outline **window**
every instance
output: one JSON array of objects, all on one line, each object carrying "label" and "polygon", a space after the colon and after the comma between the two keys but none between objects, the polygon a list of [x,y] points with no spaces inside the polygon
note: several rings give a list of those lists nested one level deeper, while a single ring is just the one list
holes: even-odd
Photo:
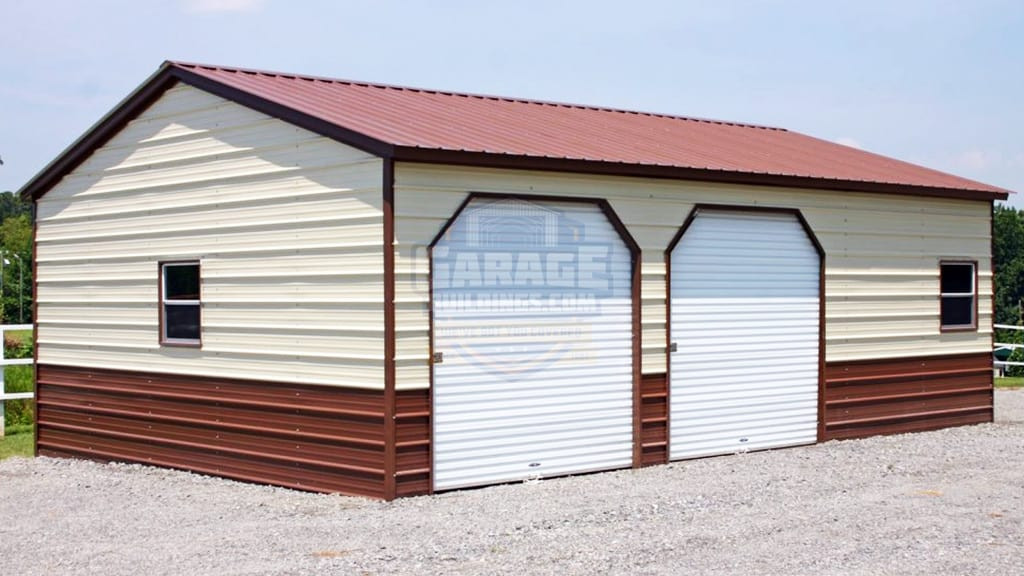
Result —
[{"label": "window", "polygon": [[941,262],[940,267],[941,316],[941,329],[945,330],[968,329],[976,329],[977,325],[976,316],[976,264],[972,262]]},{"label": "window", "polygon": [[175,345],[200,345],[200,267],[198,262],[174,262],[160,264],[161,276],[161,343]]}]

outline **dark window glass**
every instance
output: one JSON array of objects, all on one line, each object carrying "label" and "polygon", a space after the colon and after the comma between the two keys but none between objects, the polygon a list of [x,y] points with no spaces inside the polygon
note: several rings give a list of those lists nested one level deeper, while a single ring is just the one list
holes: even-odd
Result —
[{"label": "dark window glass", "polygon": [[973,297],[943,297],[941,306],[942,322],[944,326],[969,326],[973,324]]},{"label": "dark window glass", "polygon": [[165,305],[165,325],[166,335],[167,339],[198,340],[200,337],[200,307],[197,305]]},{"label": "dark window glass", "polygon": [[164,299],[169,300],[199,300],[199,264],[188,264],[186,265],[168,265],[164,266],[165,282],[165,290]]},{"label": "dark window glass", "polygon": [[956,293],[963,294],[969,294],[973,293],[974,274],[974,265],[970,264],[943,264],[941,271],[941,292],[944,294]]}]

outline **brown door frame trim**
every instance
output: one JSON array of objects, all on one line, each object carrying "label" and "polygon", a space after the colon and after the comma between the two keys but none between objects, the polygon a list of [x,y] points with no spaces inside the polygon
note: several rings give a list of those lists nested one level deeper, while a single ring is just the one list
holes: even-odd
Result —
[{"label": "brown door frame trim", "polygon": [[707,203],[696,203],[685,219],[682,225],[665,250],[666,286],[666,356],[667,423],[666,438],[668,448],[666,457],[671,461],[671,385],[672,381],[671,368],[671,317],[672,303],[671,280],[671,261],[672,253],[701,210],[715,211],[789,214],[795,216],[817,252],[819,256],[819,314],[818,361],[817,442],[823,442],[825,437],[825,391],[826,301],[825,286],[826,252],[809,224],[799,209],[782,207],[715,204]]},{"label": "brown door frame trim", "polygon": [[631,272],[632,354],[632,394],[633,398],[632,423],[633,440],[632,451],[632,467],[639,468],[642,462],[641,412],[642,408],[641,385],[642,366],[641,297],[641,248],[616,213],[607,199],[592,197],[569,197],[552,195],[499,193],[470,191],[428,246],[429,322],[430,385],[431,439],[431,487],[433,485],[434,407],[435,374],[433,363],[434,350],[433,249],[474,199],[515,199],[534,202],[565,202],[594,204],[598,206],[631,252]]}]

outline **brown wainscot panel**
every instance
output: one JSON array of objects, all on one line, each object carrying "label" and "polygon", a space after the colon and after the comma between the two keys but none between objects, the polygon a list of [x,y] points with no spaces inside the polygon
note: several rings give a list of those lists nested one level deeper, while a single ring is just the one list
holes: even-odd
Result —
[{"label": "brown wainscot panel", "polygon": [[427,494],[432,490],[431,472],[432,460],[431,446],[430,389],[421,390],[398,390],[396,394],[396,454],[397,458],[396,473],[396,496],[400,497]]},{"label": "brown wainscot panel", "polygon": [[646,374],[642,375],[641,398],[641,466],[647,466],[668,463],[667,441],[668,437],[668,403],[667,374]]},{"label": "brown wainscot panel", "polygon": [[987,353],[828,363],[826,367],[825,422],[825,439],[855,438],[881,434],[892,434],[987,422],[993,420],[993,380],[991,355]]},{"label": "brown wainscot panel", "polygon": [[[38,451],[43,455],[137,462],[305,490],[384,498],[384,391],[44,365],[38,365]],[[429,473],[429,438],[420,431],[429,414],[424,392],[415,394],[399,393],[398,425],[401,441],[398,468],[403,494],[423,493],[422,476]]]}]

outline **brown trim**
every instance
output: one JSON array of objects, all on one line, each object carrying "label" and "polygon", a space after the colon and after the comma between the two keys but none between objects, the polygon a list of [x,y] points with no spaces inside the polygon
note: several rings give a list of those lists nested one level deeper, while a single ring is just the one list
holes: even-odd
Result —
[{"label": "brown trim", "polygon": [[[566,197],[554,195],[543,195],[479,192],[469,192],[465,198],[431,241],[428,247],[429,269],[433,269],[433,251],[438,242],[444,237],[461,214],[473,200],[479,198],[502,199],[515,199],[533,202],[563,202],[596,204],[612,225],[631,253],[632,345],[633,367],[632,373],[633,385],[633,439],[632,462],[633,467],[643,466],[642,436],[643,432],[642,403],[642,363],[641,300],[641,252],[640,247],[609,203],[607,199],[592,197]],[[433,277],[430,273],[429,282],[431,295],[430,308],[431,400],[431,413],[433,413],[433,392],[435,385],[432,362],[434,351],[433,297]],[[431,436],[433,445],[433,423],[431,424]]]},{"label": "brown trim", "polygon": [[169,70],[169,63],[164,63],[158,70],[71,144],[17,192],[24,199],[38,199],[66,174],[76,168],[96,149],[103,145],[129,122],[155,101],[176,82]]},{"label": "brown trim", "polygon": [[642,434],[641,438],[642,458],[641,466],[648,466],[668,463],[668,396],[667,373],[659,374],[643,374],[642,379]]},{"label": "brown trim", "polygon": [[389,501],[397,496],[396,479],[397,462],[396,381],[396,329],[395,296],[396,285],[394,247],[394,160],[384,159],[382,166],[383,236],[382,240],[384,273],[383,301],[384,307],[384,409],[385,459],[384,498]]},{"label": "brown trim", "polygon": [[[939,325],[940,333],[967,332],[974,332],[978,331],[979,322],[978,313],[978,303],[979,297],[978,280],[979,276],[977,260],[961,259],[939,259]],[[952,325],[948,326],[943,324],[942,312],[942,268],[946,265],[971,265],[974,271],[973,288],[973,302],[972,321],[970,325]],[[993,300],[993,311],[994,309],[994,298]]]},{"label": "brown trim", "polygon": [[[38,445],[40,454],[134,462],[190,470],[208,474],[305,490],[385,498],[385,406],[383,390],[365,389],[50,365],[38,365]],[[406,441],[413,446],[406,463],[410,472],[423,461],[415,449],[416,433],[413,429]],[[414,421],[423,403],[411,396],[406,403],[406,418]]]},{"label": "brown trim", "polygon": [[766,174],[659,165],[633,164],[577,159],[522,156],[494,153],[435,149],[395,145],[392,158],[399,161],[434,164],[444,164],[492,168],[562,172],[601,175],[696,181],[819,190],[831,190],[979,200],[1006,199],[1010,193],[985,190],[974,190],[853,180],[843,180],[815,177]]},{"label": "brown trim", "polygon": [[393,158],[393,145],[300,111],[257,95],[213,80],[181,67],[171,64],[170,75],[194,87],[263,113],[318,134],[383,158]]},{"label": "brown trim", "polygon": [[[194,348],[202,348],[203,319],[202,290],[203,285],[202,262],[201,258],[181,259],[157,262],[158,272],[157,276],[158,282],[158,340],[161,347]],[[195,342],[170,340],[166,337],[165,330],[164,283],[164,266],[169,265],[179,265],[195,264],[199,269],[199,337]]]},{"label": "brown trim", "polygon": [[[672,306],[671,273],[672,254],[685,233],[702,210],[757,213],[772,213],[789,214],[795,216],[819,256],[819,287],[818,296],[819,300],[818,377],[818,415],[817,438],[820,443],[825,438],[825,408],[826,380],[825,376],[826,340],[826,295],[825,288],[826,266],[826,252],[805,217],[799,209],[782,207],[698,203],[693,206],[680,228],[670,242],[665,252],[666,276],[666,343],[669,350],[671,346],[671,310]],[[667,387],[669,398],[669,414],[671,414],[671,351],[666,351]],[[672,422],[670,417],[668,425],[670,431]]]},{"label": "brown trim", "polygon": [[610,162],[580,159],[537,157],[495,153],[424,148],[385,142],[257,95],[216,81],[170,62],[164,62],[160,68],[20,189],[18,193],[26,198],[39,198],[62,177],[75,168],[97,148],[102,145],[175,83],[179,81],[380,157],[411,162],[448,164],[470,166],[655,178],[811,189],[849,191],[981,200],[1006,200],[1009,192],[996,189],[965,189],[787,175],[765,174],[696,168]]},{"label": "brown trim", "polygon": [[827,364],[826,431],[825,440],[862,437],[880,434],[901,433],[993,421],[993,382],[990,352],[968,354],[831,362]]},{"label": "brown trim", "polygon": [[400,390],[396,392],[395,434],[396,468],[395,473],[396,497],[430,494],[432,489],[431,411],[430,406],[432,392],[429,388],[415,390]]}]

